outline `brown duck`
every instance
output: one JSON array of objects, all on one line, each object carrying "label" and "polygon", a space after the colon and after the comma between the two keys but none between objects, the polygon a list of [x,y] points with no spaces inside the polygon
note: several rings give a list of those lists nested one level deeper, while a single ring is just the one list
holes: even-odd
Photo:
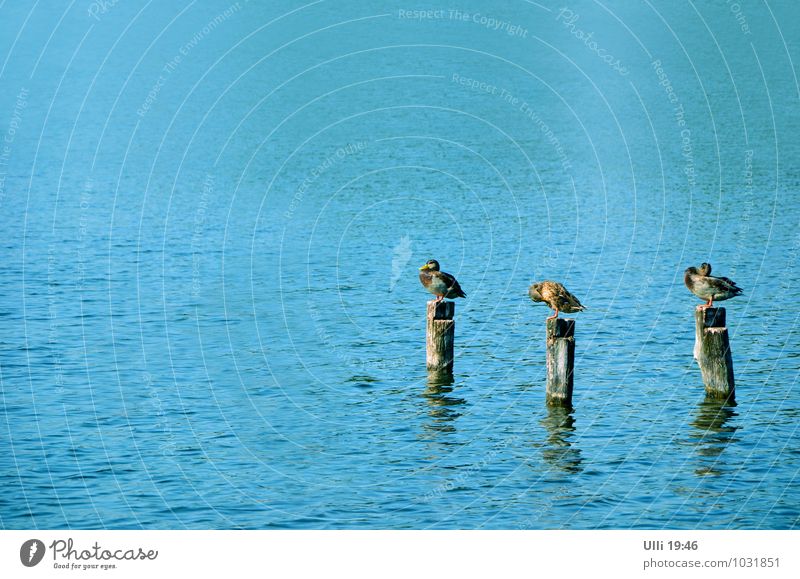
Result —
[{"label": "brown duck", "polygon": [[420,281],[427,291],[437,296],[437,301],[441,301],[444,298],[454,299],[459,297],[464,298],[467,296],[461,288],[455,277],[447,273],[440,271],[440,266],[438,261],[434,260],[430,260],[420,268],[419,277]]},{"label": "brown duck", "polygon": [[561,283],[553,281],[545,280],[545,281],[533,283],[530,287],[528,292],[531,299],[535,302],[543,302],[556,312],[546,319],[553,319],[558,317],[559,312],[570,313],[575,313],[585,310],[585,308],[574,295],[569,292]]},{"label": "brown duck", "polygon": [[706,303],[699,307],[704,308],[713,307],[713,300],[723,301],[742,294],[743,290],[739,287],[730,279],[726,277],[717,277],[711,276],[711,265],[707,263],[703,263],[699,268],[694,267],[690,267],[685,270],[684,278],[684,282],[687,288],[698,297],[706,301]]}]

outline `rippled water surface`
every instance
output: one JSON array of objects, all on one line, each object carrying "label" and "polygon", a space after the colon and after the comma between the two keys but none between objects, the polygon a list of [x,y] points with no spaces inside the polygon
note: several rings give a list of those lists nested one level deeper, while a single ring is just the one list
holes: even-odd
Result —
[{"label": "rippled water surface", "polygon": [[[375,2],[223,2],[189,4],[131,2],[34,6],[7,2],[0,9],[0,385],[0,525],[4,528],[795,528],[800,526],[800,420],[798,310],[800,271],[798,140],[798,8],[792,3],[725,5],[575,1],[568,10],[556,3],[459,1],[460,19],[447,7]],[[726,303],[737,384],[736,405],[707,402],[692,351],[694,298],[682,284],[682,270],[705,260],[744,287],[744,296]],[[589,307],[577,317],[574,410],[548,409],[544,403],[544,321],[548,309],[528,301],[527,286],[536,279],[560,279]],[[457,306],[454,378],[429,378],[425,371],[425,294],[417,279],[417,267],[435,256],[469,294]]]}]

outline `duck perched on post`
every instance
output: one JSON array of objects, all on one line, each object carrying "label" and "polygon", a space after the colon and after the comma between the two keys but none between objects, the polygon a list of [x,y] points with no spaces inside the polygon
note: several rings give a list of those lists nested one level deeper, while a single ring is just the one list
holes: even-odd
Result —
[{"label": "duck perched on post", "polygon": [[436,260],[432,259],[418,269],[420,269],[419,277],[420,281],[427,291],[437,296],[437,302],[445,298],[454,299],[460,297],[465,299],[466,295],[461,288],[455,277],[447,273],[440,271],[440,263]]},{"label": "duck perched on post", "polygon": [[553,281],[545,280],[545,281],[533,283],[530,287],[528,292],[532,301],[545,303],[556,312],[546,319],[553,319],[557,318],[560,311],[566,313],[574,313],[582,311],[586,309],[573,294],[570,293],[561,283]]},{"label": "duck perched on post", "polygon": [[712,266],[708,263],[704,263],[698,268],[694,267],[690,267],[685,270],[684,279],[685,286],[694,294],[707,302],[699,307],[706,308],[713,307],[713,300],[723,301],[742,294],[743,290],[739,287],[730,279],[726,277],[717,277],[711,276]]}]

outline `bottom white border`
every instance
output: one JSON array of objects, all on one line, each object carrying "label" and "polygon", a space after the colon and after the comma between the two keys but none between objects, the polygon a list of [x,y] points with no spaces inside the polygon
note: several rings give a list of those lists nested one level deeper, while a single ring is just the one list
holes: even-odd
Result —
[{"label": "bottom white border", "polygon": [[[662,577],[800,577],[797,531],[88,531],[0,531],[0,577],[106,577],[120,579],[130,577],[276,577],[353,577],[417,579],[427,577],[463,579],[473,577],[532,578],[544,573],[565,577]],[[21,548],[35,538],[47,548],[40,562],[31,568],[23,565]]]}]

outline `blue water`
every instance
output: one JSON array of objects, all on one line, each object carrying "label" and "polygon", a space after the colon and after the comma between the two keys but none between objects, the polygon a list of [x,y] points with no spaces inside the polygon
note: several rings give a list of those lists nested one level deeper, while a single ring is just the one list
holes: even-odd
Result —
[{"label": "blue water", "polygon": [[[800,524],[800,341],[797,337],[800,266],[798,28],[797,4],[630,2],[535,2],[410,5],[393,2],[224,2],[4,3],[0,5],[0,470],[0,528],[514,528],[797,528]],[[692,351],[694,298],[682,284],[682,270],[706,260],[743,287],[745,295],[726,303],[737,385],[736,405],[707,402]],[[559,279],[589,307],[577,317],[574,410],[548,409],[544,403],[544,306],[529,302],[526,287],[536,279]],[[432,257],[458,278],[469,297],[457,303],[454,380],[429,381],[424,368],[425,301],[416,268]]]}]

